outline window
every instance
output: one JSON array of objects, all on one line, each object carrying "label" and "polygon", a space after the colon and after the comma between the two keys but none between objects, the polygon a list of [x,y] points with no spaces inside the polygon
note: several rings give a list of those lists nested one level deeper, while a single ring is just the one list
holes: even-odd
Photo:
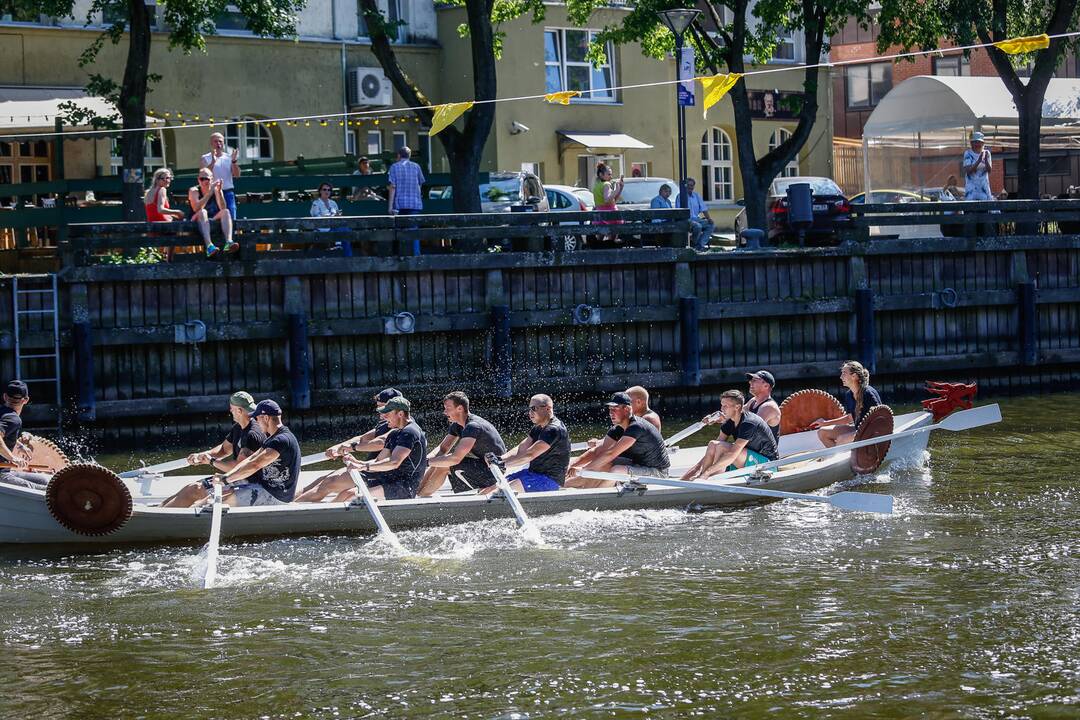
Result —
[{"label": "window", "polygon": [[421,128],[418,133],[418,143],[417,152],[420,157],[420,163],[426,173],[432,173],[431,144],[431,140],[428,134],[430,128]]},{"label": "window", "polygon": [[51,143],[44,141],[0,143],[0,184],[42,182],[49,182],[51,174]]},{"label": "window", "polygon": [[778,29],[777,44],[773,53],[773,59],[781,61],[796,61],[796,42],[794,30],[788,29]]},{"label": "window", "polygon": [[392,148],[395,155],[400,148],[407,146],[407,132],[403,131],[394,131],[392,135]]},{"label": "window", "polygon": [[853,109],[875,107],[880,101],[892,88],[892,65],[888,63],[875,63],[866,65],[857,65],[848,67],[846,71],[846,83],[847,107]]},{"label": "window", "polygon": [[[163,145],[160,134],[155,133],[146,139],[144,146],[144,177],[149,178],[157,168],[165,167]],[[112,175],[119,175],[123,165],[120,143],[119,138],[113,138],[111,142],[110,159],[110,169]]]},{"label": "window", "polygon": [[544,34],[545,82],[546,92],[556,92],[566,90],[576,90],[582,92],[582,96],[574,98],[570,102],[615,102],[615,77],[613,65],[613,49],[610,43],[605,47],[606,63],[595,68],[586,57],[590,44],[595,41],[598,32],[590,30],[560,29],[547,29]]},{"label": "window", "polygon": [[[383,17],[389,26],[386,33],[392,42],[407,42],[407,25],[402,23],[406,22],[405,10],[407,6],[403,0],[384,0],[376,3]],[[357,1],[358,31],[358,37],[366,39],[370,37],[367,21],[364,16],[361,4]]]},{"label": "window", "polygon": [[646,162],[635,162],[631,164],[631,177],[649,177],[649,164]]},{"label": "window", "polygon": [[259,122],[251,118],[238,118],[226,125],[225,137],[227,149],[232,148],[239,148],[239,160],[241,164],[246,161],[252,161],[271,160],[273,156],[273,144],[269,130]]},{"label": "window", "polygon": [[[769,142],[768,148],[770,152],[776,148],[791,137],[792,133],[785,128],[780,128],[773,132]],[[782,177],[795,177],[799,175],[799,170],[798,155],[785,166],[780,175]]]},{"label": "window", "polygon": [[734,197],[732,150],[732,143],[726,132],[719,128],[714,127],[703,133],[701,148],[702,172],[702,188],[705,201],[732,201]]},{"label": "window", "polygon": [[933,58],[933,74],[940,76],[970,76],[970,66],[968,58],[961,55],[948,57]]},{"label": "window", "polygon": [[0,22],[42,23],[44,21],[43,16],[39,13],[21,6],[12,0],[0,0]]},{"label": "window", "polygon": [[382,152],[382,135],[380,130],[369,130],[366,134],[366,154],[370,157],[374,157],[379,156]]},{"label": "window", "polygon": [[218,14],[215,18],[215,23],[217,31],[248,31],[248,23],[247,19],[236,4],[230,3],[225,6],[224,11]]}]

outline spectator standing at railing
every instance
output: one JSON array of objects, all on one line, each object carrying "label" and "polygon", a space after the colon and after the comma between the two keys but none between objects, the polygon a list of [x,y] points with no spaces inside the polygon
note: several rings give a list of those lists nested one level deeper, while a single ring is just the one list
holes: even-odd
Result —
[{"label": "spectator standing at railing", "polygon": [[692,178],[687,178],[685,183],[687,194],[687,205],[690,217],[692,246],[699,250],[706,250],[709,246],[715,226],[709,214],[708,208],[699,194],[695,193],[696,181]]},{"label": "spectator standing at railing", "polygon": [[388,175],[388,212],[392,215],[409,215],[421,213],[423,207],[422,198],[422,187],[426,179],[419,165],[411,160],[411,149],[405,145],[397,150],[398,161],[390,167]]},{"label": "spectator standing at railing", "polygon": [[983,133],[975,131],[971,135],[969,149],[965,150],[962,163],[962,171],[965,177],[965,186],[964,199],[968,201],[989,201],[994,199],[990,186],[989,175],[993,167],[990,150],[985,147]]},{"label": "spectator standing at railing", "polygon": [[[233,217],[226,208],[221,179],[214,178],[209,168],[203,168],[198,173],[197,184],[188,190],[188,199],[192,212],[191,219],[197,223],[203,238],[206,256],[213,257],[223,249],[227,254],[239,250],[239,245],[233,241]],[[225,242],[224,247],[220,250],[211,240],[210,220],[216,220],[220,222]]]},{"label": "spectator standing at railing", "polygon": [[[614,211],[618,209],[617,204],[624,188],[624,180],[621,175],[617,180],[612,180],[612,171],[610,167],[601,161],[596,167],[596,181],[593,187],[594,211]],[[593,225],[613,225],[622,224],[622,220],[594,220]],[[613,229],[607,233],[607,241],[614,244],[618,239],[617,232]]]},{"label": "spectator standing at railing", "polygon": [[213,177],[221,182],[221,190],[225,205],[234,221],[237,214],[234,187],[234,178],[240,177],[240,168],[238,162],[238,149],[226,149],[224,136],[220,133],[213,133],[210,137],[210,152],[202,156],[200,162],[200,169],[207,168],[213,173]]},{"label": "spectator standing at railing", "polygon": [[[336,217],[342,214],[337,203],[331,197],[333,188],[329,183],[323,182],[319,188],[319,195],[313,202],[309,212],[312,217]],[[345,257],[352,257],[351,243],[339,241],[335,246],[342,249]],[[349,232],[344,228],[333,228],[325,227],[319,228],[319,232]]]}]

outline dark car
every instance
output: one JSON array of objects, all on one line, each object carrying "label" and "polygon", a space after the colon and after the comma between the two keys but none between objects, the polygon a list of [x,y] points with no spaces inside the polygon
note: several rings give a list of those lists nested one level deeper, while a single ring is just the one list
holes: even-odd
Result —
[{"label": "dark car", "polygon": [[[805,230],[806,241],[817,244],[834,244],[837,240],[837,230],[850,221],[850,204],[837,184],[829,178],[796,176],[775,179],[770,186],[766,202],[767,221],[768,227],[767,236],[770,244],[798,241],[799,231],[789,223],[787,191],[789,186],[796,183],[807,183],[811,186],[813,224]],[[735,223],[737,233],[747,227],[745,209],[738,214]]]}]

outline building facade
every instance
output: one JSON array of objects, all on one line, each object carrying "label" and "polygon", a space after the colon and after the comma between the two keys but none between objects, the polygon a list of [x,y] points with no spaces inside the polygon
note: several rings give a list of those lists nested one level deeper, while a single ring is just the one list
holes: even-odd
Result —
[{"label": "building facade", "polygon": [[[161,7],[157,10],[150,71],[163,75],[148,97],[149,119],[160,129],[147,140],[147,170],[164,165],[181,169],[195,167],[212,131],[224,132],[229,146],[241,149],[241,163],[361,154],[376,155],[406,144],[420,151],[433,171],[448,170],[439,144],[412,116],[388,112],[405,104],[389,86],[372,53],[356,0],[310,0],[300,19],[297,40],[262,39],[247,31],[241,14],[229,11],[217,19],[218,34],[208,37],[206,53],[170,51]],[[503,24],[503,53],[498,65],[499,97],[534,96],[557,90],[580,89],[591,91],[563,106],[536,99],[499,103],[483,163],[483,170],[533,170],[546,182],[590,187],[597,161],[613,164],[616,174],[677,177],[675,86],[616,89],[621,85],[673,81],[675,62],[646,57],[636,45],[610,48],[606,64],[594,68],[583,55],[596,30],[620,22],[628,10],[617,5],[597,10],[587,28],[573,27],[563,5],[552,4],[542,24],[525,17]],[[107,24],[107,17],[86,17],[91,0],[79,0],[74,19],[0,16],[0,114],[7,94],[34,92],[45,108],[37,116],[0,122],[0,134],[51,131],[55,106],[86,83],[88,71],[78,66],[78,57]],[[434,103],[472,98],[469,40],[460,36],[458,26],[465,21],[464,9],[418,0],[382,0],[388,19],[400,22],[396,47],[402,63]],[[742,196],[730,100],[724,99],[703,118],[700,97],[686,112],[689,175],[699,179],[699,190],[718,214],[721,226],[730,225]],[[796,120],[782,109],[785,97],[801,93],[801,71],[749,78],[755,110],[754,143],[761,155],[795,128]],[[0,183],[49,179],[50,143],[0,142]],[[809,141],[787,174],[831,175],[831,88],[822,82],[818,100],[822,111]],[[120,163],[113,140],[73,141],[65,145],[65,177],[91,177],[117,173]],[[122,76],[127,43],[105,46],[93,71],[114,77]],[[781,44],[775,62],[795,66],[804,61],[801,43],[794,37]]]}]

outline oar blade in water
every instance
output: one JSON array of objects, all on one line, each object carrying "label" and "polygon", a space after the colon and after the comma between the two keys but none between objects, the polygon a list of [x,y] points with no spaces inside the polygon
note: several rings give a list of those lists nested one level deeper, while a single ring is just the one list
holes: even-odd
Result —
[{"label": "oar blade in water", "polygon": [[845,491],[828,496],[829,504],[840,509],[883,514],[891,514],[893,510],[893,497],[889,495]]}]

